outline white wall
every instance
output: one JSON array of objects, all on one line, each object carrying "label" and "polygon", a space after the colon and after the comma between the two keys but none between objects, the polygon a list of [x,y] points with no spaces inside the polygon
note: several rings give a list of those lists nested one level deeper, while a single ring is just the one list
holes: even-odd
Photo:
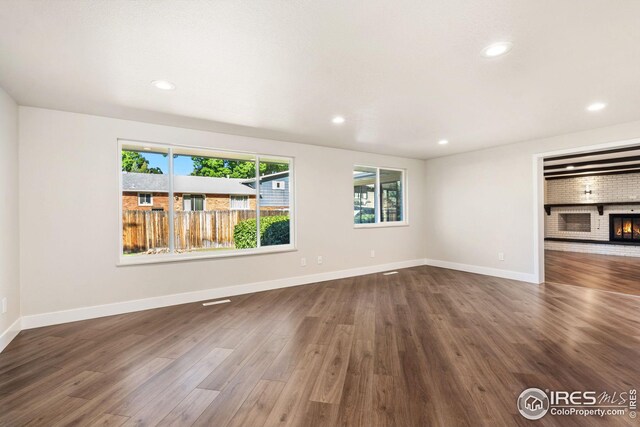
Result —
[{"label": "white wall", "polygon": [[[20,107],[20,174],[22,311],[25,316],[69,309],[213,288],[411,260],[424,258],[424,192],[419,190],[424,180],[424,161],[414,160],[313,146],[221,134],[28,107]],[[298,251],[285,253],[137,266],[117,267],[118,251],[118,138],[251,151],[295,157]],[[354,163],[407,168],[409,181],[409,226],[377,229],[354,229],[352,225],[352,167]],[[318,254],[325,258],[322,266],[313,262]],[[300,257],[307,257],[308,266],[300,267]],[[376,249],[376,258],[370,258],[370,249]]]},{"label": "white wall", "polygon": [[[601,144],[640,137],[640,121],[550,138],[531,141],[429,160],[426,162],[425,181],[423,189],[427,208],[424,213],[426,221],[426,257],[431,263],[443,265],[452,264],[478,271],[489,269],[504,270],[506,276],[517,277],[524,275],[534,275],[534,245],[533,222],[534,188],[533,155],[563,149]],[[498,261],[498,252],[505,253],[505,261]]]},{"label": "white wall", "polygon": [[8,330],[20,316],[19,254],[18,215],[18,108],[16,103],[0,88],[0,200],[3,205],[0,211],[0,299],[6,296],[8,304],[7,314],[0,314],[0,350],[2,349],[6,339],[14,338]]}]

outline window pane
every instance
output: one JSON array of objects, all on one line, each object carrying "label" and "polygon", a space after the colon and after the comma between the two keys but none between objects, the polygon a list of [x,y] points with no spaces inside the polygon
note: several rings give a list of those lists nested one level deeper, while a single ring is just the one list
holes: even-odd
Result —
[{"label": "window pane", "polygon": [[204,197],[201,195],[195,195],[193,196],[192,197],[192,210],[195,211],[204,211]]},{"label": "window pane", "polygon": [[191,211],[192,209],[191,199],[191,195],[185,194],[182,195],[183,205],[183,210],[186,211]]},{"label": "window pane", "polygon": [[[252,185],[255,181],[255,157],[241,154],[225,153],[217,153],[211,150],[176,148],[174,152],[174,176],[173,181],[175,214],[174,237],[175,251],[179,253],[201,251],[222,251],[232,249],[248,249],[257,247],[255,199],[255,189]],[[234,196],[246,197],[253,209],[245,210],[235,210],[231,202]]]},{"label": "window pane", "polygon": [[380,222],[394,222],[403,220],[403,215],[402,208],[403,204],[402,197],[403,172],[390,170],[380,169]]},{"label": "window pane", "polygon": [[231,196],[231,209],[237,209],[244,210],[249,209],[249,200],[248,196]]},{"label": "window pane", "polygon": [[261,158],[260,163],[260,185],[259,189],[260,199],[260,226],[261,246],[285,245],[291,243],[290,228],[290,201],[289,197],[290,181],[290,166],[288,160]]},{"label": "window pane", "polygon": [[169,186],[167,148],[154,148],[135,145],[124,144],[121,151],[122,173],[122,234],[123,254],[129,256],[144,256],[169,252],[168,192]]},{"label": "window pane", "polygon": [[354,224],[369,223],[375,223],[375,204],[376,194],[375,190],[376,178],[376,169],[367,167],[355,167],[353,171],[354,206]]}]

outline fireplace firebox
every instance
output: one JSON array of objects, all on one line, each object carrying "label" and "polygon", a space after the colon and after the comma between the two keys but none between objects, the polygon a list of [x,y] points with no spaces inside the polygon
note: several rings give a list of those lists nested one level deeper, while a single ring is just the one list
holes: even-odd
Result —
[{"label": "fireplace firebox", "polygon": [[610,214],[610,241],[622,242],[626,242],[640,245],[640,214]]}]

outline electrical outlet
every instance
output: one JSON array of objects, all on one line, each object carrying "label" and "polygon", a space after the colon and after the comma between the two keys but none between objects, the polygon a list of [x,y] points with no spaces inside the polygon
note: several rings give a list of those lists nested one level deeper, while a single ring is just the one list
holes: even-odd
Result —
[{"label": "electrical outlet", "polygon": [[307,264],[306,258],[302,257],[304,258],[301,258],[300,265],[303,267],[305,267]]},{"label": "electrical outlet", "polygon": [[320,265],[323,263],[323,258],[322,256],[318,256],[317,259],[317,264]]},{"label": "electrical outlet", "polygon": [[499,252],[498,254],[498,258],[500,261],[504,261],[505,259],[504,254],[503,252]]},{"label": "electrical outlet", "polygon": [[4,297],[2,299],[2,314],[5,314],[7,311],[7,306],[8,304],[7,299],[8,298]]},{"label": "electrical outlet", "polygon": [[375,250],[372,249],[370,252],[370,257],[373,258],[375,257]]}]

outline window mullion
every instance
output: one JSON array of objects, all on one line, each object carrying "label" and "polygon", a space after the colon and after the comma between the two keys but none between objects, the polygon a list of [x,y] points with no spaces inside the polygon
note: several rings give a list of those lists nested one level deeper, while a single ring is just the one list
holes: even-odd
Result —
[{"label": "window mullion", "polygon": [[168,197],[168,207],[169,215],[168,219],[169,223],[169,253],[173,254],[175,251],[174,226],[175,228],[174,219],[175,214],[174,211],[175,207],[174,204],[174,192],[173,188],[174,178],[174,168],[173,149],[169,147],[168,152],[168,172],[169,176]]},{"label": "window mullion", "polygon": [[380,168],[376,168],[376,181],[374,194],[375,196],[374,210],[375,218],[375,223],[381,223],[381,200],[382,194],[380,180]]},{"label": "window mullion", "polygon": [[256,239],[256,247],[259,248],[261,247],[260,218],[260,156],[256,156],[255,162],[256,176],[256,234],[257,232]]}]

